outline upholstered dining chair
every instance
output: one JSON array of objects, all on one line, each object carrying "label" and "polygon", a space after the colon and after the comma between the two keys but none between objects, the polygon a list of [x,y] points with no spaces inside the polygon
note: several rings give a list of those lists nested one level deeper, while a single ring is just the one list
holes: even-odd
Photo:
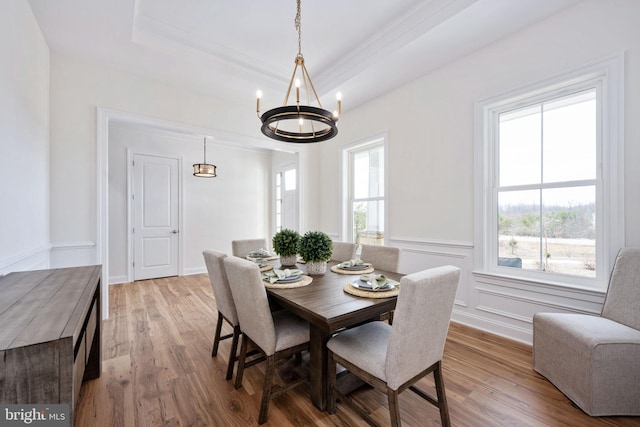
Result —
[{"label": "upholstered dining chair", "polygon": [[232,254],[237,257],[244,258],[250,253],[262,249],[268,249],[268,244],[266,239],[262,238],[263,239],[255,239],[233,240],[232,243]]},{"label": "upholstered dining chair", "polygon": [[275,367],[276,361],[290,357],[309,348],[310,327],[307,322],[285,310],[271,312],[269,306],[266,290],[262,280],[258,265],[250,261],[235,257],[227,257],[224,261],[226,271],[242,329],[242,341],[235,384],[236,389],[240,388],[242,384],[248,345],[258,348],[264,354],[267,363],[263,387],[258,423],[262,424],[267,421],[269,402],[273,398],[308,380],[303,377],[282,388],[274,388],[273,381],[276,374]]},{"label": "upholstered dining chair", "polygon": [[[223,260],[228,256],[224,253],[212,250],[204,250],[203,254],[208,272],[215,299],[218,312],[218,318],[215,333],[212,352],[212,357],[217,356],[219,341],[232,338],[231,348],[226,375],[227,380],[232,378],[235,361],[237,360],[237,350],[239,338],[241,332],[238,317],[225,270]],[[233,333],[221,336],[222,325],[225,320],[233,327]]]},{"label": "upholstered dining chair", "polygon": [[333,249],[330,261],[336,261],[340,262],[347,261],[354,259],[356,255],[357,244],[346,242],[337,242],[333,241]]},{"label": "upholstered dining chair", "polygon": [[626,248],[619,251],[609,281],[609,285],[600,316],[572,313],[537,313],[533,319],[533,369],[545,377],[587,414],[594,416],[640,416],[640,248]]},{"label": "upholstered dining chair", "polygon": [[[401,249],[396,247],[375,245],[362,244],[360,259],[365,262],[370,263],[374,266],[375,269],[398,273],[401,253]],[[389,324],[393,323],[394,317],[394,311],[390,311],[389,313],[384,313],[380,318],[380,320],[388,320]]]},{"label": "upholstered dining chair", "polygon": [[401,250],[400,248],[388,246],[375,245],[361,244],[361,252],[360,259],[365,262],[371,263],[376,269],[399,273],[399,269]]},{"label": "upholstered dining chair", "polygon": [[[376,389],[386,393],[392,426],[401,426],[398,394],[408,388],[429,402],[439,408],[442,426],[449,426],[450,422],[443,381],[441,361],[461,270],[452,266],[443,266],[405,276],[401,279],[394,324],[390,325],[379,321],[366,323],[339,333],[328,341],[330,393],[327,405],[328,413],[335,414],[337,397],[352,407],[371,425],[376,425],[374,419],[348,396],[341,394],[336,387],[336,362],[341,365]],[[431,396],[413,385],[432,371],[434,375],[437,399]]]}]

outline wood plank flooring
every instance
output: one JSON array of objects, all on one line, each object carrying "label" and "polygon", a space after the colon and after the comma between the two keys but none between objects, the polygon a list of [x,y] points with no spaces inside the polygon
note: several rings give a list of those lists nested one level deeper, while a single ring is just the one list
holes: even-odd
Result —
[{"label": "wood plank flooring", "polygon": [[[265,364],[254,365],[246,370],[242,389],[234,390],[232,381],[224,381],[231,340],[222,341],[216,359],[210,356],[216,317],[215,301],[206,274],[144,281],[110,287],[110,318],[103,323],[103,371],[101,377],[84,383],[75,417],[76,426],[256,426]],[[452,322],[443,359],[445,385],[453,426],[640,426],[640,417],[613,417],[593,418],[586,415],[531,367],[531,347],[460,325]],[[361,426],[366,425],[354,412],[339,402],[337,413],[331,416],[318,410],[310,403],[308,386],[304,385],[272,401],[266,426]],[[438,410],[407,390],[399,396],[403,426],[440,426]],[[368,387],[356,391],[356,400],[370,410],[373,418],[383,425],[390,425],[385,396]],[[433,393],[433,377],[427,377],[418,385]],[[285,362],[279,369],[286,374],[294,364]],[[232,331],[226,324],[222,333]]]}]

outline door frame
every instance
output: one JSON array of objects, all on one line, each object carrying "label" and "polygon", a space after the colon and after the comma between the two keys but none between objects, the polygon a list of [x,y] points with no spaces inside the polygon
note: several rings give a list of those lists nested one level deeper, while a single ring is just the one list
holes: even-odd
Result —
[{"label": "door frame", "polygon": [[183,199],[184,189],[183,185],[184,181],[183,176],[183,157],[178,154],[157,153],[142,151],[133,151],[128,147],[126,152],[127,162],[127,254],[126,273],[128,282],[134,282],[134,270],[133,266],[134,256],[134,237],[132,232],[135,222],[135,204],[133,203],[134,185],[134,177],[133,162],[135,155],[141,155],[173,159],[178,160],[178,261],[178,276],[184,275],[184,265],[183,261],[184,253],[184,240],[183,236],[184,224]]},{"label": "door frame", "polygon": [[[105,321],[109,316],[109,257],[108,253],[109,245],[109,183],[108,179],[109,165],[108,159],[109,151],[109,130],[110,122],[117,122],[133,124],[143,127],[168,130],[189,135],[209,135],[216,139],[220,144],[235,147],[289,152],[298,154],[298,164],[308,165],[312,163],[306,147],[294,147],[290,144],[242,134],[191,125],[113,109],[96,106],[96,155],[95,159],[97,167],[95,187],[95,250],[94,259],[96,264],[102,265],[101,283],[102,305],[102,317]],[[306,170],[300,170],[301,187],[304,183],[302,176],[311,173]],[[302,187],[299,201],[303,206],[304,192]],[[304,218],[301,215],[301,228],[305,229]]]}]

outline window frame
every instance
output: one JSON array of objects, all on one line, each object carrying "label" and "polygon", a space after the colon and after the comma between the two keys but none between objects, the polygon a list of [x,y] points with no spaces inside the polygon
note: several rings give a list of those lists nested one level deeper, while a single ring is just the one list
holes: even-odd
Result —
[{"label": "window frame", "polygon": [[342,195],[342,240],[350,242],[354,242],[353,229],[353,218],[351,206],[356,201],[353,196],[353,165],[352,160],[355,153],[378,146],[382,146],[384,171],[383,178],[383,197],[358,198],[357,201],[384,201],[383,213],[384,217],[383,224],[384,229],[383,240],[383,244],[387,245],[388,239],[388,209],[389,205],[388,182],[388,137],[387,133],[382,133],[345,146],[342,151]]},{"label": "window frame", "polygon": [[[618,250],[624,246],[624,226],[623,111],[624,59],[622,53],[541,82],[476,102],[475,109],[475,192],[475,254],[475,274],[507,278],[532,283],[541,283],[569,287],[602,290],[606,290],[610,272]],[[521,270],[497,265],[499,169],[498,132],[498,119],[501,112],[569,94],[595,86],[598,100],[597,105],[599,120],[597,131],[598,142],[596,188],[596,277],[584,277],[543,271]]]}]

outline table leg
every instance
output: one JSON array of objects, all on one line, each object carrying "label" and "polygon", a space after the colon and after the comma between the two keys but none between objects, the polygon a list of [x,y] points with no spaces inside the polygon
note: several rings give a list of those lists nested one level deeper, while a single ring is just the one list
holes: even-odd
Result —
[{"label": "table leg", "polygon": [[328,366],[328,356],[326,344],[332,334],[313,325],[310,325],[310,394],[312,403],[320,410],[325,411],[328,392],[328,380],[327,376]]}]

